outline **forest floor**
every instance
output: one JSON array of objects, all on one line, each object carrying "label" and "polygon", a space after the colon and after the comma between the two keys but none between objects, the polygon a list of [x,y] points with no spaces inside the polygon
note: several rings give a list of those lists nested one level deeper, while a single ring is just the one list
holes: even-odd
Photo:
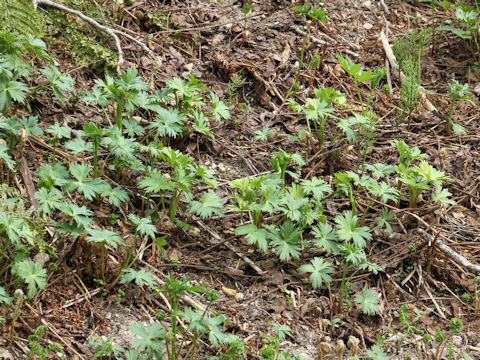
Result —
[{"label": "forest floor", "polygon": [[[392,77],[392,95],[378,87],[370,104],[380,119],[368,163],[398,164],[398,153],[391,143],[399,139],[427,154],[427,161],[450,177],[444,183],[455,203],[449,206],[408,209],[392,223],[393,235],[378,231],[366,250],[368,259],[385,269],[378,275],[360,271],[352,280],[354,294],[365,288],[373,289],[379,298],[379,314],[367,316],[354,306],[342,315],[331,316],[334,311],[326,286],[313,291],[306,276],[297,272],[298,267],[312,258],[313,254],[305,253],[302,261],[280,261],[273,251],[259,252],[234,232],[241,220],[237,212],[225,209],[225,218],[191,219],[194,230],[185,233],[166,221],[161,226],[167,235],[166,256],[148,251],[136,262],[162,280],[169,274],[188,277],[191,282],[217,289],[222,295],[211,307],[225,315],[231,322],[223,330],[240,336],[249,348],[246,358],[258,358],[262,340],[260,333],[272,334],[271,322],[291,326],[292,334],[282,341],[281,348],[320,360],[318,345],[326,341],[334,348],[339,340],[358,338],[362,355],[377,341],[377,333],[386,339],[384,347],[389,359],[418,358],[413,335],[403,339],[395,333],[404,331],[399,319],[399,307],[404,304],[421,315],[416,325],[432,335],[439,330],[447,331],[451,317],[461,318],[465,328],[452,339],[456,349],[480,360],[480,320],[473,316],[474,307],[461,298],[462,293],[475,293],[475,274],[433,248],[420,228],[431,234],[431,227],[441,232],[441,240],[474,264],[480,263],[480,133],[479,129],[480,111],[467,102],[460,102],[453,119],[469,131],[464,135],[446,135],[444,122],[449,102],[447,87],[453,73],[460,83],[480,84],[479,73],[470,69],[474,61],[461,39],[444,32],[436,35],[436,45],[425,50],[422,79],[429,100],[437,110],[432,112],[419,107],[408,123],[399,121],[399,80]],[[330,184],[336,172],[357,169],[357,148],[344,141],[327,142],[321,152],[304,141],[292,141],[282,134],[295,135],[307,126],[305,116],[292,110],[286,101],[295,79],[303,40],[305,20],[288,1],[254,1],[248,17],[246,34],[240,0],[208,1],[190,0],[162,3],[148,0],[126,8],[121,25],[143,38],[153,33],[150,46],[161,57],[162,66],[155,69],[152,60],[133,43],[125,46],[126,67],[136,67],[145,82],[153,80],[157,89],[163,89],[165,81],[193,74],[224,100],[248,104],[247,115],[239,105],[231,105],[232,120],[210,123],[216,141],[202,135],[192,135],[179,149],[216,171],[220,197],[227,200],[230,180],[271,172],[270,156],[280,149],[303,155],[306,164],[299,170],[304,178],[317,176]],[[103,288],[76,273],[85,263],[68,238],[58,253],[59,271],[52,273],[47,288],[39,292],[19,316],[14,345],[0,344],[6,351],[0,358],[25,358],[26,338],[41,323],[51,324],[44,338],[62,345],[67,359],[91,359],[95,353],[89,345],[92,335],[107,337],[126,348],[133,335],[128,330],[128,325],[137,321],[153,321],[157,310],[168,308],[163,299],[137,287],[124,287],[125,295],[119,304],[115,303],[116,291],[111,289],[102,295]],[[339,116],[348,117],[354,111],[361,112],[354,83],[338,64],[337,51],[368,70],[385,65],[385,51],[378,35],[387,28],[390,42],[412,30],[430,26],[431,9],[428,2],[392,0],[384,7],[381,1],[338,0],[324,2],[321,7],[327,10],[328,22],[314,22],[305,52],[306,65],[316,53],[322,58],[319,68],[303,67],[297,99],[313,96],[312,88],[330,87],[343,92],[353,109],[336,110]],[[77,103],[66,111],[47,97],[39,96],[37,110],[45,127],[55,122],[66,123],[73,129],[80,129],[86,119],[102,116],[101,110],[89,105]],[[60,57],[59,67],[75,78],[77,87],[89,90],[98,76],[94,72]],[[332,197],[326,203],[324,211],[330,221],[349,201]],[[332,274],[331,293],[338,293],[343,269],[340,264]],[[109,208],[93,204],[96,218],[110,224]],[[168,27],[154,22],[147,15],[157,13],[168,14]],[[205,359],[216,352],[210,345],[204,343],[197,359]],[[256,130],[273,129],[267,141],[255,140]],[[330,140],[337,131],[335,121],[326,122],[326,138]],[[132,232],[121,217],[116,223],[117,230],[126,236]],[[241,82],[233,94],[228,88],[234,76],[240,76]],[[421,345],[425,358],[433,359],[435,350]],[[36,148],[33,159],[41,158],[48,150]],[[449,16],[448,11],[438,10],[437,18]],[[32,161],[29,165],[34,174],[40,165]],[[334,326],[327,325],[335,316],[341,320]],[[136,22],[131,18],[144,13],[144,20]],[[364,98],[368,96],[368,87],[360,85]],[[338,359],[333,350],[325,358]],[[367,201],[358,200],[359,206],[364,210]],[[472,96],[478,105],[479,92]]]}]

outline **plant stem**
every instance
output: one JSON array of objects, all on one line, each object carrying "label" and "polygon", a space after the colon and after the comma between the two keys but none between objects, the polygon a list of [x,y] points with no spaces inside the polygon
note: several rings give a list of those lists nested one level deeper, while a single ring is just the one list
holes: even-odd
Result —
[{"label": "plant stem", "polygon": [[365,219],[366,215],[368,211],[371,207],[375,201],[376,200],[371,200],[367,206],[367,207],[363,213],[361,218],[359,222],[358,223],[359,228],[361,226],[362,226]]},{"label": "plant stem", "polygon": [[122,119],[123,111],[126,101],[126,97],[124,96],[118,101],[117,105],[115,117],[115,121],[120,131],[121,134],[122,132],[122,126],[123,128]]},{"label": "plant stem", "polygon": [[352,76],[357,93],[359,100],[361,104],[362,112],[363,115],[364,113],[364,107],[363,100],[361,95],[360,88],[359,88],[357,80]]},{"label": "plant stem", "polygon": [[351,204],[352,209],[352,213],[355,217],[357,215],[357,211],[355,201],[355,199],[353,195],[353,190],[350,184],[349,186],[349,197]]},{"label": "plant stem", "polygon": [[307,21],[307,27],[303,41],[302,46],[301,54],[299,62],[299,66],[297,72],[296,81],[298,84],[300,77],[300,73],[302,68],[304,57],[305,50],[306,46],[306,43],[308,39],[310,29],[313,22],[314,21]]},{"label": "plant stem", "polygon": [[127,265],[128,265],[131,258],[131,256],[135,247],[138,234],[138,230],[136,230],[134,236],[134,238],[130,247],[125,261],[123,266],[121,270],[122,270],[126,269]]},{"label": "plant stem", "polygon": [[175,220],[175,218],[177,207],[181,197],[179,193],[179,189],[177,187],[174,192],[173,196],[171,200],[170,211],[170,219],[173,223]]},{"label": "plant stem", "polygon": [[338,306],[338,310],[341,314],[343,311],[343,304],[345,293],[345,286],[346,278],[348,267],[348,263],[346,263],[344,269],[342,277],[342,281],[341,281],[339,297]]},{"label": "plant stem", "polygon": [[98,158],[99,140],[97,139],[93,139],[93,162],[94,179],[98,178]]},{"label": "plant stem", "polygon": [[453,129],[453,122],[452,120],[453,114],[456,108],[456,100],[454,99],[452,99],[447,117],[446,129],[447,135],[450,135],[452,133]]},{"label": "plant stem", "polygon": [[101,243],[101,257],[100,262],[101,274],[102,280],[105,280],[105,257],[106,253],[105,248],[105,243]]},{"label": "plant stem", "polygon": [[312,130],[311,129],[310,121],[307,117],[307,125],[309,137],[309,139],[312,149],[315,153],[317,152],[315,144],[313,138]]}]

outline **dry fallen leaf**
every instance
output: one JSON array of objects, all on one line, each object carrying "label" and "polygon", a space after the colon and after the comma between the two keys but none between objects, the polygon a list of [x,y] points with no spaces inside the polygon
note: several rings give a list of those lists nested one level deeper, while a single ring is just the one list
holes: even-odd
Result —
[{"label": "dry fallen leaf", "polygon": [[236,293],[236,290],[225,287],[222,286],[222,291],[226,296],[231,297],[235,297]]}]

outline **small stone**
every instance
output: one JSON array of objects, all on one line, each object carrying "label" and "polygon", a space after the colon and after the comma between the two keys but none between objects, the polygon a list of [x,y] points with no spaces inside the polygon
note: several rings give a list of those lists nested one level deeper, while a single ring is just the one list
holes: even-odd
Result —
[{"label": "small stone", "polygon": [[461,347],[463,340],[462,342],[462,337],[457,335],[453,335],[455,336],[452,336],[451,340],[454,345],[458,348]]},{"label": "small stone", "polygon": [[35,255],[33,261],[34,259],[34,262],[42,266],[42,267],[50,260],[50,256],[46,253],[39,253]]},{"label": "small stone", "polygon": [[369,23],[366,23],[363,25],[364,29],[369,30],[373,28],[373,25]]},{"label": "small stone", "polygon": [[370,8],[372,4],[371,1],[366,1],[362,3],[362,6],[366,8]]},{"label": "small stone", "polygon": [[184,65],[184,69],[187,71],[192,71],[193,67],[193,63],[189,63]]},{"label": "small stone", "polygon": [[235,300],[238,302],[240,302],[244,300],[245,295],[243,293],[239,292],[238,291],[235,295]]}]

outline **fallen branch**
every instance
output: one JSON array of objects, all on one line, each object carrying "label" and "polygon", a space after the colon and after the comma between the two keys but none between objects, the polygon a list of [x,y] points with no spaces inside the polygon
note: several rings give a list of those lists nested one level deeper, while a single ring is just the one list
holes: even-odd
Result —
[{"label": "fallen branch", "polygon": [[120,72],[120,67],[124,62],[124,58],[122,46],[118,35],[123,36],[136,43],[140,46],[151,56],[155,58],[156,56],[155,52],[149,49],[146,44],[138,40],[132,36],[122,31],[105,26],[101,24],[94,19],[86,15],[79,11],[70,8],[63,5],[50,0],[32,0],[33,5],[35,9],[40,5],[43,5],[58,9],[68,13],[70,13],[78,17],[89,24],[113,37],[117,48],[118,57],[117,68],[117,72]]},{"label": "fallen branch", "polygon": [[424,230],[418,227],[417,231],[420,235],[431,243],[437,248],[446,256],[450,259],[461,265],[465,268],[474,273],[480,274],[480,265],[474,264],[448,246],[439,239],[438,240],[438,236],[433,243],[433,237]]},{"label": "fallen branch", "polygon": [[417,231],[422,237],[429,241],[429,245],[432,245],[439,249],[445,256],[463,266],[467,269],[476,274],[480,274],[480,265],[474,264],[458,253],[445,244],[441,239],[448,241],[448,239],[435,229],[423,219],[421,217],[414,213],[405,209],[400,209],[394,206],[385,203],[367,196],[360,196],[363,198],[367,199],[390,209],[396,213],[400,212],[408,215],[414,218],[431,231],[434,235],[429,235],[426,231],[421,228],[418,228]]},{"label": "fallen branch", "polygon": [[[390,64],[392,72],[402,83],[405,79],[405,75],[399,71],[399,67],[392,49],[386,36],[383,30],[380,33],[380,39],[384,48],[385,52]],[[436,107],[427,99],[425,90],[421,85],[418,88],[419,93],[424,104],[426,109],[431,112],[437,111]]]},{"label": "fallen branch", "polygon": [[[338,44],[338,41],[337,41],[326,34],[322,33],[320,33],[320,37],[321,36],[328,40],[328,42],[317,38],[309,34],[308,38],[313,42],[322,45],[331,45]],[[303,36],[305,36],[306,32],[299,27],[298,26],[292,25],[291,27],[294,31]],[[344,52],[354,57],[358,57],[361,55],[357,53],[348,49],[343,49]]]}]

